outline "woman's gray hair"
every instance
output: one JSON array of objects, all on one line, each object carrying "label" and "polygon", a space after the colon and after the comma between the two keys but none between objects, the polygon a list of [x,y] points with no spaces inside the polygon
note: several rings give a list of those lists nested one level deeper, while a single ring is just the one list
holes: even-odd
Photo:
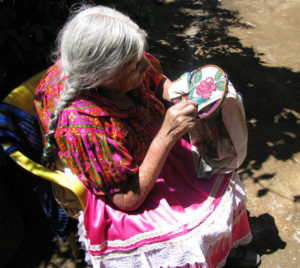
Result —
[{"label": "woman's gray hair", "polygon": [[92,7],[84,6],[73,16],[72,16],[59,33],[57,41],[57,49],[54,54],[56,59],[61,58],[61,62],[63,73],[67,78],[65,82],[65,86],[56,108],[49,121],[49,131],[46,137],[47,145],[44,149],[44,159],[52,157],[55,148],[54,135],[58,121],[59,114],[66,108],[74,97],[79,93],[86,90],[100,86],[114,79],[123,66],[134,57],[141,57],[146,44],[146,33],[127,16],[114,9],[103,6],[98,6]]}]

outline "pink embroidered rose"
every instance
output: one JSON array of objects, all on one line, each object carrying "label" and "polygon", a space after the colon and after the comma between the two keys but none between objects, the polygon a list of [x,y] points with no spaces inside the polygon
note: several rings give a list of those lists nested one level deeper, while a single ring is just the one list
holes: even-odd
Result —
[{"label": "pink embroidered rose", "polygon": [[211,97],[212,91],[215,91],[217,87],[217,84],[214,84],[214,79],[212,77],[208,77],[203,81],[201,81],[199,85],[196,86],[196,91],[199,96],[202,96],[203,99],[207,99]]}]

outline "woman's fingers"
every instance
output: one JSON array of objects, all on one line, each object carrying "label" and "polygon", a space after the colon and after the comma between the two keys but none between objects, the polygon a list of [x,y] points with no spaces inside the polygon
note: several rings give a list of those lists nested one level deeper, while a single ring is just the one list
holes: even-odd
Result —
[{"label": "woman's fingers", "polygon": [[197,110],[197,103],[194,101],[185,101],[176,104],[170,108],[169,109],[170,113],[174,114],[175,116],[178,115],[178,116],[183,115],[188,115],[195,116],[196,118]]},{"label": "woman's fingers", "polygon": [[168,109],[164,122],[162,126],[161,133],[163,133],[169,137],[171,137],[171,140],[176,140],[190,130],[195,127],[197,119],[196,115],[197,111],[197,103],[194,101],[187,101],[176,104]]},{"label": "woman's fingers", "polygon": [[183,101],[178,103],[173,106],[174,107],[175,107],[179,109],[183,109],[187,107],[194,107],[192,108],[196,109],[198,104],[197,103],[196,101],[190,100],[186,100],[188,101]]}]

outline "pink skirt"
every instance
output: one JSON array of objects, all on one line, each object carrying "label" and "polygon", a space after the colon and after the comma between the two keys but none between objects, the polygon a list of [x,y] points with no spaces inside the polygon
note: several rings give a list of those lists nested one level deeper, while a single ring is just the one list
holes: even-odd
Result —
[{"label": "pink skirt", "polygon": [[79,237],[86,251],[86,261],[96,267],[216,267],[222,267],[232,247],[236,247],[240,245],[250,243],[251,235],[246,210],[245,193],[239,177],[235,172],[223,175],[215,175],[208,180],[200,179],[196,177],[191,149],[189,144],[182,139],[172,150],[154,187],[141,207],[133,212],[124,212],[119,210],[104,198],[96,198],[93,194],[88,194],[86,210],[82,212],[79,221]]}]

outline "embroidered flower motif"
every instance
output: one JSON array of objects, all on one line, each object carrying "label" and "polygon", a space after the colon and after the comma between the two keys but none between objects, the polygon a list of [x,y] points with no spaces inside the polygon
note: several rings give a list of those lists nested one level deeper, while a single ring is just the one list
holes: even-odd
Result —
[{"label": "embroidered flower motif", "polygon": [[215,91],[217,87],[217,84],[214,84],[214,79],[211,77],[207,77],[204,81],[202,80],[199,85],[196,86],[196,91],[199,96],[202,96],[203,99],[208,99],[212,95],[212,91]]},{"label": "embroidered flower motif", "polygon": [[67,141],[71,143],[72,144],[73,143],[73,139],[72,135],[67,135],[66,137]]},{"label": "embroidered flower motif", "polygon": [[78,174],[78,178],[82,181],[86,181],[86,177],[82,174]]},{"label": "embroidered flower motif", "polygon": [[86,169],[89,169],[91,166],[90,162],[84,162],[84,165]]},{"label": "embroidered flower motif", "polygon": [[70,121],[73,122],[75,121],[76,117],[72,111],[69,116]]}]

